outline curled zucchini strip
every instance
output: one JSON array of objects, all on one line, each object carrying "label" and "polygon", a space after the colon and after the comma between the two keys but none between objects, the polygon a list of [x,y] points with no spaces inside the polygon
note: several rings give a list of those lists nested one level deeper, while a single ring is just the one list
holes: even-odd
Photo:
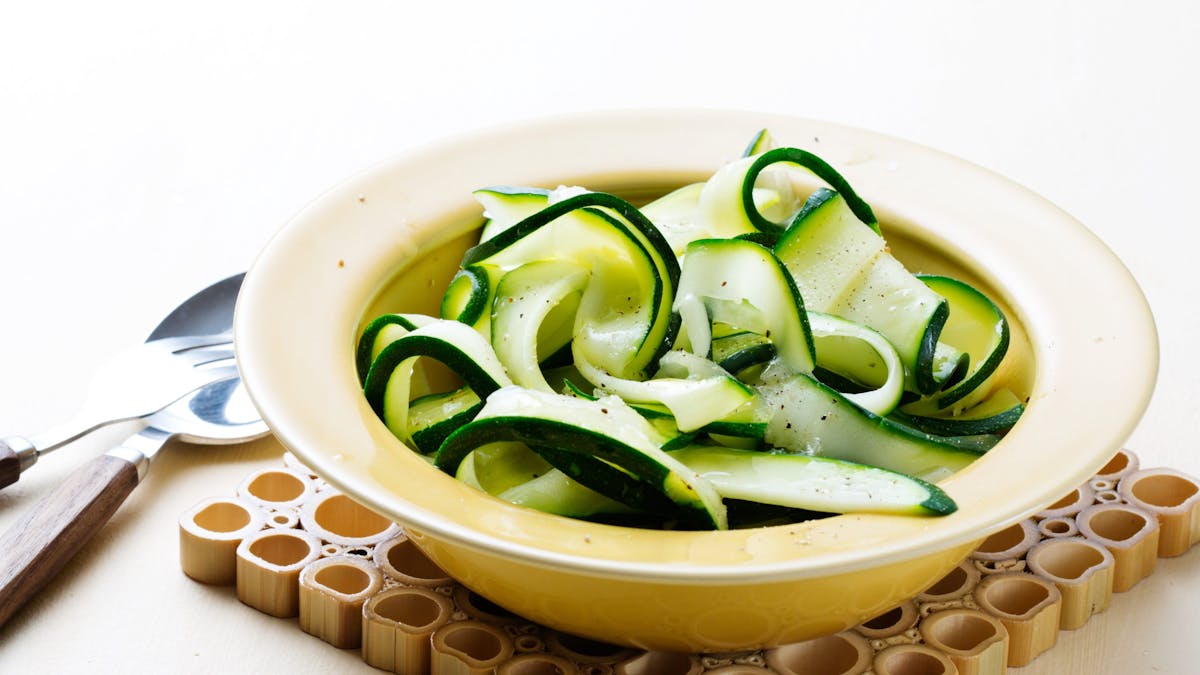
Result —
[{"label": "curled zucchini strip", "polygon": [[[789,272],[770,250],[750,241],[734,239],[692,241],[688,246],[674,307],[678,313],[694,354],[707,357],[711,351],[711,323],[718,322],[758,331],[771,340],[783,361],[797,372],[811,372],[814,366],[814,351],[810,328],[802,299]],[[753,316],[765,325],[745,326],[746,305],[754,309]]]},{"label": "curled zucchini strip", "polygon": [[769,446],[870,465],[935,482],[967,466],[997,441],[996,437],[943,438],[919,432],[865,410],[853,404],[841,394],[806,375],[798,374],[788,379],[758,386],[758,391],[772,413],[764,439]]},{"label": "curled zucchini strip", "polygon": [[948,302],[949,315],[940,335],[940,340],[968,356],[969,369],[962,379],[930,397],[931,400],[914,404],[909,411],[918,414],[928,414],[934,411],[946,411],[955,414],[982,400],[990,393],[986,385],[1002,361],[1010,343],[1010,332],[1006,317],[996,304],[985,295],[967,283],[947,277],[932,275],[918,275],[919,279]]},{"label": "curled zucchini strip", "polygon": [[397,438],[409,445],[413,444],[409,421],[410,395],[412,384],[413,369],[419,357],[429,357],[442,362],[459,375],[480,399],[486,399],[492,392],[513,383],[489,343],[471,327],[455,321],[434,319],[426,325],[405,334],[385,347],[371,365],[364,384],[364,394],[372,408]]},{"label": "curled zucchini strip", "polygon": [[956,504],[944,491],[928,482],[895,472],[852,462],[798,454],[748,451],[708,446],[693,446],[669,453],[712,483],[724,499],[737,499],[830,513],[858,513],[862,512],[937,515],[946,515],[956,510]]},{"label": "curled zucchini strip", "polygon": [[[604,397],[595,401],[507,386],[492,394],[476,418],[450,435],[436,454],[435,463],[441,469],[453,475],[466,456],[478,447],[498,441],[520,441],[534,450],[549,449],[543,456],[548,462],[569,475],[573,474],[571,459],[601,460],[661,494],[691,519],[722,530],[727,527],[725,507],[713,486],[660,449],[653,441],[655,433],[644,419],[617,397]],[[626,496],[601,489],[602,493],[619,501]]]},{"label": "curled zucchini strip", "polygon": [[673,342],[678,325],[669,308],[679,280],[679,264],[666,241],[654,225],[629,203],[610,194],[589,192],[555,202],[466,251],[463,265],[492,264],[507,270],[532,261],[553,259],[577,262],[592,270],[592,280],[582,301],[574,338],[590,346],[592,357],[611,371],[626,377],[644,376],[648,369]]},{"label": "curled zucchini strip", "polygon": [[498,281],[504,273],[496,266],[482,265],[471,265],[459,270],[452,279],[443,297],[440,309],[441,318],[454,320],[470,325],[486,337],[490,334],[491,309]]},{"label": "curled zucchini strip", "polygon": [[356,366],[360,381],[364,383],[372,363],[387,346],[404,335],[436,320],[434,317],[418,314],[386,314],[378,317],[369,323],[361,334],[356,351]]},{"label": "curled zucchini strip", "polygon": [[672,367],[664,372],[660,370],[661,377],[642,381],[619,378],[594,365],[584,356],[576,354],[575,365],[581,375],[604,393],[616,395],[632,404],[659,404],[668,409],[680,431],[687,432],[696,430],[716,420],[722,419],[754,398],[753,390],[710,361],[681,352],[670,352],[660,359],[660,368],[667,364]]},{"label": "curled zucchini strip", "polygon": [[881,333],[898,350],[907,371],[906,388],[922,394],[932,393],[941,385],[934,372],[937,343],[949,311],[946,301],[910,272],[887,251],[886,243],[875,228],[864,227],[849,197],[836,192],[818,190],[775,245],[775,253],[793,276],[808,310],[833,314],[867,326]]},{"label": "curled zucchini strip", "polygon": [[480,233],[480,241],[486,241],[547,206],[551,191],[540,188],[505,186],[493,186],[476,190],[472,194],[483,208],[485,221]]},{"label": "curled zucchini strip", "polygon": [[[589,271],[578,264],[566,261],[550,260],[527,263],[506,274],[498,284],[492,312],[492,345],[513,382],[525,387],[549,392],[553,391],[542,372],[540,363],[545,357],[567,344],[571,340],[573,322],[581,294],[589,279]],[[553,314],[558,319],[557,324],[543,327],[547,318]]]},{"label": "curled zucchini strip", "polygon": [[888,417],[900,423],[927,433],[942,436],[962,436],[982,434],[1004,434],[1016,424],[1024,410],[1024,404],[1008,389],[1000,389],[983,401],[957,414],[921,415],[907,413],[901,409],[893,411]]},{"label": "curled zucchini strip", "polygon": [[875,388],[860,392],[844,393],[845,398],[875,414],[883,416],[894,410],[900,401],[904,390],[904,368],[897,350],[882,335],[868,327],[830,315],[810,312],[808,316],[817,350],[817,363],[822,367],[861,383],[881,382]]}]

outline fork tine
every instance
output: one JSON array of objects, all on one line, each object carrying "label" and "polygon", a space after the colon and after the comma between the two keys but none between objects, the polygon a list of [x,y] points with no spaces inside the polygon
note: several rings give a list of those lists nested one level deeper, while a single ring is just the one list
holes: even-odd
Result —
[{"label": "fork tine", "polygon": [[218,334],[185,336],[158,339],[144,344],[164,349],[172,353],[176,353],[204,347],[208,347],[232,343],[232,331],[226,331]]},{"label": "fork tine", "polygon": [[216,347],[202,347],[176,353],[171,357],[175,362],[192,367],[199,367],[229,359],[236,357],[231,346],[218,346]]}]

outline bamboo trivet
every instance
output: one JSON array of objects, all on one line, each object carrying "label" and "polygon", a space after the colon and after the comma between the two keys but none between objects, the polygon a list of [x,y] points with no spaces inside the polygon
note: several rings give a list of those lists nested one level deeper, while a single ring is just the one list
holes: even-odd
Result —
[{"label": "bamboo trivet", "polygon": [[590,641],[534,624],[507,612],[453,581],[409,541],[401,528],[331,488],[288,453],[283,467],[256,472],[243,481],[235,497],[207,499],[180,517],[180,553],[182,570],[196,581],[235,586],[240,601],[276,617],[298,616],[301,629],[338,647],[360,649],[366,664],[405,675],[749,675],[755,673],[854,675],[993,675],[1027,663],[1054,646],[1060,630],[1074,630],[1108,607],[1113,592],[1125,592],[1154,571],[1157,558],[1182,555],[1200,540],[1200,481],[1169,468],[1139,470],[1137,455],[1122,449],[1095,477],[1038,514],[989,537],[970,557],[918,597],[843,633],[769,649],[723,654],[644,652]]}]

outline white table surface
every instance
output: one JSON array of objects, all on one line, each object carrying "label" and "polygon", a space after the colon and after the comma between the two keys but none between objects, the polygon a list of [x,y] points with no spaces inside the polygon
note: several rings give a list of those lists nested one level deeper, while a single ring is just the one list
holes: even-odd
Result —
[{"label": "white table surface", "polygon": [[[36,432],[62,420],[81,403],[88,374],[109,355],[142,338],[173,304],[213,281],[247,268],[272,233],[313,196],[365,166],[456,132],[544,114],[608,108],[701,106],[761,110],[832,120],[904,137],[966,158],[1025,184],[1075,215],[1112,248],[1139,280],[1157,319],[1162,344],[1158,385],[1148,412],[1128,443],[1148,466],[1170,466],[1199,475],[1200,311],[1194,195],[1200,182],[1197,83],[1200,11],[1195,3],[1056,2],[764,3],[575,3],[217,2],[182,4],[114,0],[107,2],[6,3],[0,20],[0,433]],[[42,595],[0,631],[0,672],[369,672],[353,651],[340,651],[300,632],[294,622],[269,618],[239,604],[231,591],[194,584],[178,572],[176,518],[204,497],[230,494],[249,471],[278,462],[279,445],[270,439],[226,449],[169,447],[143,486]],[[1173,559],[1080,630],[1062,634],[1057,647],[1020,673],[1194,673],[1200,660],[1196,603],[1200,596],[1200,552]],[[53,453],[0,496],[0,526],[5,528],[74,468],[120,436],[111,432]]]}]

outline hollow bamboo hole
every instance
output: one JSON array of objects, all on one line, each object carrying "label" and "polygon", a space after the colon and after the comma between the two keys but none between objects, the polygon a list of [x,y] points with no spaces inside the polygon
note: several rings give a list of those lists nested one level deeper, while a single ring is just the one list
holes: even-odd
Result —
[{"label": "hollow bamboo hole", "polygon": [[1170,474],[1151,474],[1138,479],[1131,488],[1132,495],[1146,504],[1162,508],[1170,508],[1179,506],[1195,496],[1200,489],[1195,483],[1181,476]]},{"label": "hollow bamboo hole", "polygon": [[252,480],[246,488],[248,493],[259,500],[270,502],[290,502],[304,494],[305,484],[295,476],[283,471],[269,471],[262,473]]},{"label": "hollow bamboo hole", "polygon": [[313,578],[314,582],[331,590],[344,595],[355,595],[363,592],[369,587],[371,579],[366,572],[352,565],[343,564],[327,565],[317,571]]},{"label": "hollow bamboo hole", "polygon": [[449,625],[443,637],[443,644],[448,648],[468,658],[481,662],[491,661],[499,657],[503,652],[503,645],[497,635],[482,627],[462,623]]},{"label": "hollow bamboo hole", "polygon": [[953,569],[923,593],[926,595],[935,596],[941,596],[953,593],[962,588],[968,581],[968,576],[966,571],[960,566]]},{"label": "hollow bamboo hole", "polygon": [[1094,533],[1106,539],[1118,542],[1123,542],[1133,537],[1143,530],[1148,524],[1146,518],[1135,512],[1125,509],[1107,509],[1094,512],[1088,522],[1090,527]]},{"label": "hollow bamboo hole", "polygon": [[521,652],[531,652],[543,650],[545,646],[544,641],[539,637],[535,635],[527,635],[522,635],[516,636],[514,640],[514,645],[517,650]]},{"label": "hollow bamboo hole", "polygon": [[226,533],[237,531],[247,526],[251,520],[251,514],[247,509],[237,503],[225,501],[218,501],[210,504],[195,515],[192,520],[198,527],[211,532]]},{"label": "hollow bamboo hole", "polygon": [[386,560],[396,571],[416,579],[431,580],[443,579],[448,575],[424,554],[411,540],[405,539],[391,546],[387,551]]},{"label": "hollow bamboo hole", "polygon": [[318,525],[333,534],[349,538],[364,538],[380,534],[393,525],[388,519],[362,506],[344,494],[335,494],[324,500],[316,509],[313,515]]},{"label": "hollow bamboo hole", "polygon": [[1033,579],[1014,576],[1001,579],[989,585],[986,590],[985,595],[987,602],[998,611],[1014,616],[1023,616],[1051,597],[1049,589]]},{"label": "hollow bamboo hole", "polygon": [[928,623],[926,629],[931,637],[941,646],[963,652],[970,652],[982,645],[996,638],[997,634],[996,626],[985,618],[973,613],[955,612]]},{"label": "hollow bamboo hole", "polygon": [[257,539],[249,545],[249,552],[261,560],[280,567],[285,567],[297,564],[311,553],[310,543],[303,538],[282,532]]},{"label": "hollow bamboo hole", "polygon": [[379,601],[374,606],[374,612],[385,619],[418,631],[432,627],[441,617],[443,608],[433,599],[421,592],[414,591],[410,592],[398,591]]},{"label": "hollow bamboo hole", "polygon": [[782,670],[790,675],[837,675],[850,672],[862,662],[863,652],[860,645],[856,645],[842,634],[835,634],[798,643],[783,646],[775,650],[768,658],[770,665],[777,671]]},{"label": "hollow bamboo hole", "polygon": [[948,669],[946,663],[932,654],[915,647],[908,648],[896,648],[880,654],[876,662],[875,670],[880,675],[948,675],[957,671]]},{"label": "hollow bamboo hole", "polygon": [[904,607],[897,607],[893,609],[869,620],[863,623],[862,626],[873,631],[884,631],[894,627],[900,623],[904,616]]},{"label": "hollow bamboo hole", "polygon": [[1039,551],[1037,559],[1038,565],[1049,574],[1064,580],[1075,580],[1079,579],[1092,569],[1104,563],[1105,559],[1104,555],[1094,547],[1086,543],[1079,541],[1064,540],[1047,545]]},{"label": "hollow bamboo hole", "polygon": [[1057,537],[1067,536],[1073,533],[1074,527],[1073,521],[1062,518],[1052,518],[1044,520],[1040,523],[1039,528],[1045,535]]},{"label": "hollow bamboo hole", "polygon": [[1119,474],[1129,468],[1131,460],[1130,456],[1125,450],[1121,450],[1116,454],[1097,472],[1096,476],[1110,476]]},{"label": "hollow bamboo hole", "polygon": [[1025,532],[1021,523],[1016,523],[990,536],[977,548],[977,552],[986,553],[997,553],[1009,550],[1017,546],[1023,542],[1025,538]]},{"label": "hollow bamboo hole", "polygon": [[1075,504],[1081,500],[1082,494],[1082,488],[1077,487],[1076,489],[1061,498],[1046,508],[1047,511],[1055,511],[1066,508]]}]

